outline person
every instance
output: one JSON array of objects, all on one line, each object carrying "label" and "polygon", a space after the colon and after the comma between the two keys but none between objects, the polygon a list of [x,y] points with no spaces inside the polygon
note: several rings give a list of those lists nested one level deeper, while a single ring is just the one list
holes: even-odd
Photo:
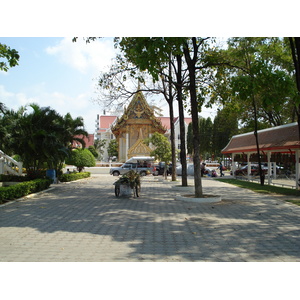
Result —
[{"label": "person", "polygon": [[201,177],[203,177],[205,172],[205,168],[206,164],[203,162],[201,166]]},{"label": "person", "polygon": [[67,168],[66,174],[70,174],[70,170],[68,169]]},{"label": "person", "polygon": [[224,176],[223,170],[223,166],[221,161],[220,164],[218,168],[220,169],[220,175],[221,177]]}]

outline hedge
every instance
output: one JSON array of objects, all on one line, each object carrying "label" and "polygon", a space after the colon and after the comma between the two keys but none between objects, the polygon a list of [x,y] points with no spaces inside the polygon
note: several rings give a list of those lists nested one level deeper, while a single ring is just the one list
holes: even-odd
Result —
[{"label": "hedge", "polygon": [[68,182],[84,178],[86,178],[90,177],[91,173],[89,172],[78,172],[80,173],[75,173],[63,174],[58,177],[58,180],[61,182]]},{"label": "hedge", "polygon": [[7,187],[0,187],[0,204],[7,202],[9,200],[11,200],[26,196],[26,195],[40,191],[47,189],[50,185],[51,184],[51,180],[47,179],[36,179],[31,181],[23,182],[19,183],[15,185]]},{"label": "hedge", "polygon": [[31,181],[29,180],[31,179],[26,176],[12,175],[0,174],[0,182],[18,182]]}]

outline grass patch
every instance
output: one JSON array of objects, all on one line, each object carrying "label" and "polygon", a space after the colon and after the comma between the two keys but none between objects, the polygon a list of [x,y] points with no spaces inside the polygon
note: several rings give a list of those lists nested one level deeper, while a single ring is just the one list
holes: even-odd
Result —
[{"label": "grass patch", "polygon": [[282,195],[299,197],[299,199],[285,199],[285,201],[295,204],[300,206],[300,191],[295,189],[281,187],[269,185],[266,185],[262,186],[258,183],[235,179],[228,179],[220,178],[216,180],[218,180],[225,183],[231,184],[237,186],[241,188],[249,189],[253,191],[258,193],[271,194],[273,193]]}]

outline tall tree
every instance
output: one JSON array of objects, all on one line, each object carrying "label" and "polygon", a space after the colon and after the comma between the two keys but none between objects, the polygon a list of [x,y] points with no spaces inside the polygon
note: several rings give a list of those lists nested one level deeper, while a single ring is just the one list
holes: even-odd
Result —
[{"label": "tall tree", "polygon": [[[177,82],[176,86],[177,98],[179,105],[182,103],[182,82],[178,83],[178,79],[182,81],[181,66],[181,55],[178,54],[176,39],[172,38],[161,38],[163,37],[147,38],[123,38],[120,42],[120,48],[125,53],[125,57],[142,71],[147,70],[151,75],[154,81],[162,80],[163,90],[163,94],[169,106],[170,122],[172,157],[172,164],[176,165],[175,133],[174,124],[174,117],[173,106],[175,93],[173,91],[173,86],[174,82]],[[184,162],[183,169],[182,184],[187,186],[186,166],[185,135],[182,117],[183,113],[183,108],[182,105],[179,108],[181,118],[180,119],[181,154],[181,161]],[[172,180],[176,180],[176,176],[175,167],[172,170]],[[177,58],[177,70],[175,65],[174,58]],[[174,79],[172,73],[176,73],[176,79]]]},{"label": "tall tree", "polygon": [[[202,141],[200,140],[199,123],[199,119],[198,112],[200,111],[204,101],[204,91],[205,71],[208,67],[205,60],[205,55],[206,51],[209,46],[208,42],[209,38],[199,38],[193,37],[188,39],[183,42],[183,50],[185,61],[187,65],[188,73],[189,80],[188,87],[190,98],[190,107],[192,119],[193,135],[193,146],[194,154],[193,158],[194,166],[194,177],[195,193],[195,197],[202,197],[203,193],[201,177],[200,154],[200,145]],[[201,85],[197,79],[198,76],[202,82]]]},{"label": "tall tree", "polygon": [[298,93],[297,94],[295,106],[298,119],[299,137],[300,140],[300,37],[291,37],[289,38],[290,44],[294,66],[295,71],[296,85]]},{"label": "tall tree", "polygon": [[212,147],[212,149],[215,157],[221,157],[221,151],[228,143],[233,135],[239,134],[238,127],[238,111],[234,110],[229,106],[225,106],[220,111],[219,109],[213,123]]},{"label": "tall tree", "polygon": [[170,162],[172,158],[172,151],[170,143],[166,137],[162,134],[155,132],[151,137],[144,140],[144,144],[149,145],[150,143],[156,148],[152,151],[151,151],[150,155],[155,157],[155,159],[161,161],[165,162],[164,173],[164,177],[167,178],[167,167]]}]

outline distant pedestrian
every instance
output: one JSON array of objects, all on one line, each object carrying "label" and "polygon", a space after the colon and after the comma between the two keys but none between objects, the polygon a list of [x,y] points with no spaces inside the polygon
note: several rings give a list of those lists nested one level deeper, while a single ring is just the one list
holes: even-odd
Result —
[{"label": "distant pedestrian", "polygon": [[206,167],[205,169],[206,164],[203,162],[201,166],[201,177],[203,177],[205,173],[205,171]]},{"label": "distant pedestrian", "polygon": [[221,177],[224,176],[223,170],[223,166],[221,161],[220,164],[218,168],[220,169],[220,175]]}]

